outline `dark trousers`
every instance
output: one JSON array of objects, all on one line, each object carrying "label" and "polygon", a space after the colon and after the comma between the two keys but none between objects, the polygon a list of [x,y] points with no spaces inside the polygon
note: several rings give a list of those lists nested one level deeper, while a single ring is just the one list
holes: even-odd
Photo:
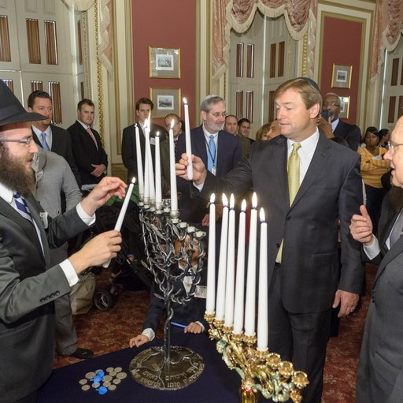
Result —
[{"label": "dark trousers", "polygon": [[320,403],[323,389],[323,371],[325,362],[326,348],[329,337],[331,312],[330,309],[324,312],[304,313],[293,313],[289,312],[284,308],[281,297],[280,278],[281,267],[275,267],[269,292],[268,305],[269,314],[268,333],[268,339],[269,349],[274,352],[280,354],[282,360],[288,360],[292,362],[296,370],[301,370],[307,373],[310,384],[304,390],[304,395],[303,402],[308,403]]}]

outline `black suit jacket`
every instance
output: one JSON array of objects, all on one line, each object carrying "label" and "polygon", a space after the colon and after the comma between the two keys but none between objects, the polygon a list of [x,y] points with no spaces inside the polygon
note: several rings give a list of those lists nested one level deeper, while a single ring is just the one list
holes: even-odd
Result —
[{"label": "black suit jacket", "polygon": [[[238,137],[232,135],[222,130],[218,133],[217,144],[217,158],[216,177],[222,177],[237,166],[242,157],[242,151]],[[191,184],[179,177],[177,180],[178,186],[178,191],[182,192],[179,201],[179,207],[182,220],[193,223],[200,223],[206,212],[206,201],[193,193]],[[201,158],[206,167],[208,159],[206,141],[202,126],[200,126],[191,130],[191,136],[192,154]],[[182,153],[186,152],[186,135],[181,135],[178,140],[176,150],[178,160]]]},{"label": "black suit jacket", "polygon": [[334,135],[343,139],[346,140],[350,147],[353,151],[357,151],[358,147],[360,146],[361,140],[361,132],[358,126],[347,123],[339,119],[339,122],[334,131]]},{"label": "black suit jacket", "polygon": [[[155,124],[151,124],[150,137],[150,142],[154,171],[155,175],[155,146],[153,140],[157,132],[160,132],[161,171],[162,178],[161,179],[162,190],[165,194],[169,189],[169,153],[168,134],[163,127]],[[123,130],[122,143],[122,156],[123,162],[128,171],[128,181],[130,181],[133,176],[137,178],[137,160],[136,147],[135,126],[134,124],[127,127]],[[145,159],[145,138],[141,126],[138,124],[142,159],[143,171],[144,173]]]},{"label": "black suit jacket", "polygon": [[[250,158],[242,160],[238,166],[223,178],[218,178],[208,173],[202,192],[207,199],[212,192],[225,192],[239,195],[251,188],[257,193],[259,205],[265,209],[268,225],[268,278],[270,282],[280,244],[284,239],[281,269],[281,295],[284,306],[289,312],[298,313],[320,312],[330,309],[337,289],[360,294],[363,276],[360,255],[360,244],[351,238],[349,226],[352,215],[359,212],[359,207],[362,203],[362,183],[360,173],[359,155],[330,140],[321,134],[307,173],[291,206],[289,202],[287,171],[287,142],[285,136],[279,136],[269,142],[256,142],[252,148]],[[341,269],[339,268],[337,219],[340,219],[341,253]]]},{"label": "black suit jacket", "polygon": [[[81,181],[79,171],[75,161],[72,149],[72,145],[70,133],[66,130],[57,126],[51,124],[52,138],[51,151],[65,158],[73,172],[79,186],[81,185]],[[34,140],[38,146],[43,147],[40,141],[32,129],[32,133]]]},{"label": "black suit jacket", "polygon": [[94,169],[93,164],[97,165],[104,164],[106,168],[108,165],[108,156],[103,148],[101,138],[97,130],[91,129],[96,140],[97,146],[95,145],[93,140],[90,135],[77,120],[73,125],[68,128],[68,132],[70,133],[74,158],[78,168],[81,180],[81,185],[98,183],[105,175],[98,177],[90,174]]},{"label": "black suit jacket", "polygon": [[43,247],[43,252],[34,226],[4,200],[0,197],[0,358],[0,402],[12,402],[20,399],[31,393],[45,383],[52,370],[55,346],[54,313],[53,300],[70,292],[70,287],[60,266],[50,267],[49,246],[54,247],[60,246],[68,239],[87,228],[74,209],[50,221],[47,233],[43,228],[39,213],[42,209],[33,197],[29,196],[26,201],[34,220],[38,226]]}]

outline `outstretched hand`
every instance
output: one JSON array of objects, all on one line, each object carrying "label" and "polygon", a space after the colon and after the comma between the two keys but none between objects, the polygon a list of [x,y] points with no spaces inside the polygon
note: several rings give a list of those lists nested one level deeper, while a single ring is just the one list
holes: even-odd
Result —
[{"label": "outstretched hand", "polygon": [[366,245],[370,244],[373,239],[373,225],[371,219],[365,206],[361,204],[360,209],[360,214],[354,214],[352,217],[351,222],[349,227],[352,237],[356,240]]},{"label": "outstretched hand", "polygon": [[[193,176],[192,181],[197,185],[204,184],[207,174],[205,166],[202,159],[192,154]],[[187,154],[183,153],[178,163],[175,163],[176,175],[186,180],[189,180],[187,176],[187,167],[189,163]]]},{"label": "outstretched hand", "polygon": [[140,334],[135,337],[130,339],[129,341],[129,345],[131,348],[134,347],[139,347],[144,344],[150,341],[148,337],[142,334]]}]

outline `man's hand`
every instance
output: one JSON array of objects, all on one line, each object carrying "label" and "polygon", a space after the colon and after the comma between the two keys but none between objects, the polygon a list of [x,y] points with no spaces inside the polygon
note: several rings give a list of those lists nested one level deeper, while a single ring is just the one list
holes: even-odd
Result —
[{"label": "man's hand", "polygon": [[197,334],[202,333],[202,328],[198,323],[192,322],[188,324],[184,330],[184,333],[190,333]]},{"label": "man's hand", "polygon": [[337,290],[335,294],[334,302],[332,307],[337,308],[340,304],[340,309],[338,315],[339,318],[346,316],[352,313],[356,308],[357,304],[359,300],[359,296],[360,295],[341,290]]},{"label": "man's hand", "polygon": [[91,164],[92,167],[94,167],[94,169],[91,173],[92,176],[98,177],[102,175],[106,170],[106,166],[104,164],[100,164],[96,165],[97,164]]},{"label": "man's hand", "polygon": [[129,342],[129,346],[132,347],[139,347],[144,344],[150,341],[148,337],[144,335],[140,334],[135,337],[130,339]]},{"label": "man's hand", "polygon": [[122,199],[125,195],[125,191],[126,185],[122,180],[116,177],[104,177],[95,187],[81,202],[81,206],[88,215],[92,216],[98,208],[105,204],[112,196],[117,196]]},{"label": "man's hand", "polygon": [[79,274],[86,269],[92,266],[100,266],[114,258],[121,249],[121,244],[122,240],[120,232],[113,230],[111,230],[98,235],[85,244],[80,250],[69,257],[69,260],[73,266],[77,274]]},{"label": "man's hand", "polygon": [[[203,162],[198,156],[192,155],[193,173],[193,177],[192,181],[197,185],[201,185],[204,184],[207,174],[207,172]],[[189,163],[187,154],[183,153],[179,162],[175,164],[176,174],[177,176],[181,177],[186,180],[189,180],[187,176],[187,166]]]},{"label": "man's hand", "polygon": [[360,209],[361,215],[357,214],[353,214],[349,228],[353,239],[357,240],[365,245],[371,244],[373,239],[373,233],[372,235],[373,227],[372,222],[370,217],[365,206],[361,204]]}]

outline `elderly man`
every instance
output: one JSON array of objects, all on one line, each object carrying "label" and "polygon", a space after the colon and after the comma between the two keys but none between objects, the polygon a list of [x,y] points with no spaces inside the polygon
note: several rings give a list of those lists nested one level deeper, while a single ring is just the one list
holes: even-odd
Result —
[{"label": "elderly man", "polygon": [[95,220],[94,216],[96,209],[104,204],[113,194],[123,198],[125,185],[119,178],[104,178],[90,194],[73,209],[52,220],[42,209],[31,193],[34,186],[34,179],[31,163],[38,148],[33,139],[30,122],[43,120],[44,116],[26,111],[4,83],[0,79],[0,270],[0,337],[1,341],[0,356],[0,402],[17,402],[32,403],[37,401],[37,391],[51,374],[54,354],[54,300],[70,292],[70,287],[79,281],[77,275],[89,267],[101,265],[114,257],[120,249],[121,237],[117,231],[110,231],[99,235],[90,241],[78,252],[58,264],[50,265],[49,247],[56,247],[86,228]]},{"label": "elderly man", "polygon": [[[268,306],[268,346],[270,350],[279,353],[283,359],[292,361],[297,369],[307,372],[310,383],[304,394],[304,402],[315,403],[321,401],[326,348],[330,329],[331,307],[340,307],[339,316],[344,316],[352,312],[357,304],[363,277],[361,266],[359,245],[350,238],[349,225],[352,215],[358,212],[362,199],[362,188],[359,170],[359,158],[357,154],[327,139],[316,127],[322,101],[319,90],[308,80],[300,78],[287,81],[278,88],[275,94],[275,105],[282,134],[269,142],[259,142],[252,148],[249,160],[244,159],[238,166],[223,178],[216,178],[208,172],[199,158],[193,156],[193,182],[206,198],[213,192],[218,193],[225,192],[239,195],[252,188],[257,194],[260,206],[266,209],[268,220],[268,281],[269,285]],[[177,174],[186,179],[187,157],[184,153],[177,167]],[[338,220],[340,220],[341,254],[341,270],[338,261]]]},{"label": "elderly man", "polygon": [[368,257],[377,261],[381,260],[373,286],[371,302],[369,306],[362,345],[358,371],[357,390],[357,403],[373,403],[382,402],[397,403],[402,401],[403,391],[403,328],[401,324],[403,320],[403,270],[403,239],[402,235],[403,225],[403,116],[397,122],[391,135],[390,148],[383,158],[391,162],[392,174],[392,188],[384,199],[379,227],[378,239],[372,234],[372,223],[365,206],[361,206],[361,214],[352,216],[350,229],[353,238],[361,242]]}]

